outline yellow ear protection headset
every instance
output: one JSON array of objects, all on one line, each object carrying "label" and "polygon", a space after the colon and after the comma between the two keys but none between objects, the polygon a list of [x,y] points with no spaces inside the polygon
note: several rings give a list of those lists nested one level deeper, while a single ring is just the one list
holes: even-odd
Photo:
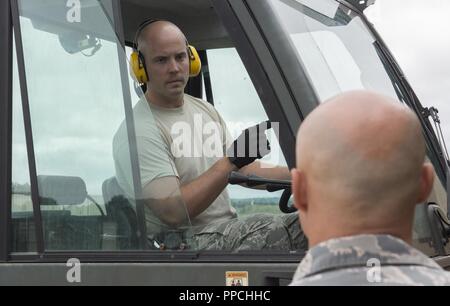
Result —
[{"label": "yellow ear protection headset", "polygon": [[[131,72],[133,79],[140,85],[144,85],[149,82],[149,78],[146,70],[145,59],[142,53],[138,49],[138,44],[137,40],[142,30],[150,24],[162,20],[153,19],[147,20],[140,24],[136,32],[133,44],[134,49],[131,55],[130,62],[132,71]],[[187,50],[189,58],[189,77],[195,77],[200,73],[201,69],[201,61],[199,56],[197,50],[186,41]]]}]

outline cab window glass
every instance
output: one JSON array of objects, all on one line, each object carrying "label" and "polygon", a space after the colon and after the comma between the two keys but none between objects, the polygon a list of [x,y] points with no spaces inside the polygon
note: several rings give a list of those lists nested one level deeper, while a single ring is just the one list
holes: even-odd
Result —
[{"label": "cab window glass", "polygon": [[[211,84],[214,100],[214,105],[217,110],[225,121],[233,139],[236,139],[244,129],[269,119],[264,109],[260,99],[242,62],[235,48],[226,48],[224,49],[215,49],[207,51]],[[239,185],[228,185],[228,189],[232,203],[238,212],[238,216],[249,216],[255,213],[262,213],[281,214],[278,204],[282,191],[270,192],[243,187]],[[271,165],[287,166],[284,156],[282,152],[277,138],[273,129],[267,132],[268,139],[271,145],[271,153],[260,160]]]},{"label": "cab window glass", "polygon": [[[149,184],[150,179],[144,181],[141,176],[134,132],[138,127],[133,125],[133,113],[126,116],[124,101],[125,97],[119,59],[126,62],[126,56],[122,49],[103,7],[98,1],[82,2],[79,12],[69,12],[71,8],[66,6],[64,1],[22,0],[19,4],[20,21],[29,99],[33,142],[44,240],[46,250],[118,250],[143,248],[141,241],[145,240],[152,249],[159,249],[159,245],[150,239],[140,239],[143,231],[153,238],[164,224],[149,217],[154,214],[140,191]],[[171,168],[166,172],[173,177],[174,182],[147,191],[146,198],[156,198],[175,193],[179,194],[174,172]],[[186,212],[180,202],[178,211]],[[80,20],[73,19],[77,13],[81,15]],[[156,124],[149,118],[151,127]],[[124,80],[129,81],[127,71]],[[155,139],[161,136],[155,131]],[[136,188],[140,182],[146,185]],[[160,158],[167,161],[168,155]],[[16,150],[23,148],[16,144]],[[140,220],[145,224],[140,228]]]},{"label": "cab window glass", "polygon": [[298,56],[299,61],[303,64],[321,101],[325,100],[339,93],[350,90],[365,89],[377,91],[396,98],[401,98],[397,94],[397,89],[390,79],[378,54],[379,50],[375,40],[367,29],[360,17],[335,1],[329,0],[307,1],[271,0],[270,2],[280,22],[287,32]]},{"label": "cab window glass", "polygon": [[[281,25],[286,31],[299,60],[305,69],[318,95],[320,101],[322,102],[341,92],[364,89],[378,92],[402,101],[404,100],[403,96],[395,78],[390,75],[388,66],[381,55],[382,51],[380,46],[357,14],[336,1],[328,0],[307,1],[279,0],[270,0],[271,5]],[[413,237],[415,246],[429,254],[435,254],[432,244],[432,238],[426,212],[426,205],[417,205],[414,222]],[[446,196],[442,184],[436,177],[434,187],[429,202],[436,202],[446,211]]]}]

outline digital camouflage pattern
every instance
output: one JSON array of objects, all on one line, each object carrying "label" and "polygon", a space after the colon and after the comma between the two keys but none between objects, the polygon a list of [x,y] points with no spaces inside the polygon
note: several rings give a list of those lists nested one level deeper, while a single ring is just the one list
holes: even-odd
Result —
[{"label": "digital camouflage pattern", "polygon": [[310,249],[298,267],[291,285],[450,285],[450,273],[445,271],[434,261],[402,240],[389,235],[359,235],[328,240],[317,245]]},{"label": "digital camouflage pattern", "polygon": [[193,227],[191,235],[191,244],[190,248],[198,250],[218,250],[233,251],[237,252],[241,251],[258,250],[299,250],[306,251],[308,243],[299,224],[298,214],[296,213],[282,215],[256,214],[244,219],[234,219],[210,224],[203,227]]}]

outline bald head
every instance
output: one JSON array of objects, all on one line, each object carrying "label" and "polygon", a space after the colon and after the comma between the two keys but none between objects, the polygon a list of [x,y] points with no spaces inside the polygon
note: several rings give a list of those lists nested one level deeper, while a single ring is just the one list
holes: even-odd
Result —
[{"label": "bald head", "polygon": [[407,196],[402,191],[411,193],[417,185],[420,171],[425,155],[425,146],[418,120],[413,112],[393,99],[368,92],[358,91],[343,94],[333,98],[316,109],[304,122],[299,132],[298,139],[297,154],[299,167],[307,172],[312,178],[333,191],[338,191],[342,197],[379,202],[383,196]]},{"label": "bald head", "polygon": [[147,99],[150,103],[164,107],[174,108],[179,107],[183,104],[184,90],[189,78],[190,62],[187,47],[187,42],[185,36],[179,28],[171,22],[165,21],[156,21],[145,26],[137,37],[138,48],[145,60],[145,65],[148,78],[146,95]]},{"label": "bald head", "polygon": [[421,183],[425,153],[425,144],[418,119],[411,110],[394,99],[366,91],[355,91],[338,95],[322,104],[311,113],[302,124],[298,134],[297,149],[297,169],[304,177],[305,184],[303,193],[307,195],[307,202],[317,218],[327,215],[331,218],[339,217],[344,223],[349,222],[356,227],[370,226],[375,227],[388,226],[382,222],[396,222],[393,217],[398,218],[400,213],[409,212],[406,217],[410,217],[415,205],[424,192]]},{"label": "bald head", "polygon": [[187,41],[185,36],[181,30],[174,24],[168,21],[163,20],[159,20],[151,23],[144,27],[140,32],[137,38],[138,48],[143,54],[151,44],[156,44],[160,45],[172,40],[178,40],[184,43]]}]

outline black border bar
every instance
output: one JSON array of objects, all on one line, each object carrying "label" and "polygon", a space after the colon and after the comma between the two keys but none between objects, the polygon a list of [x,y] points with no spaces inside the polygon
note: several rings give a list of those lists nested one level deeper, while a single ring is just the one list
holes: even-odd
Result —
[{"label": "black border bar", "polygon": [[10,5],[10,1],[0,1],[0,45],[3,46],[0,50],[0,262],[7,261],[10,250],[10,230],[11,208],[11,156],[12,134],[12,52],[13,48],[12,31],[12,22]]},{"label": "black border bar", "polygon": [[114,28],[121,44],[117,44],[118,56],[122,86],[123,97],[129,144],[130,154],[130,158],[133,176],[133,181],[135,192],[135,199],[139,234],[140,247],[144,250],[148,249],[144,201],[142,198],[142,187],[140,175],[140,170],[138,161],[137,144],[135,133],[135,128],[130,90],[128,76],[127,62],[123,55],[126,54],[125,49],[125,40],[121,10],[121,5],[120,1],[112,0],[114,19]]},{"label": "black border bar", "polygon": [[39,199],[39,195],[37,181],[36,163],[35,160],[33,138],[31,122],[31,117],[29,105],[29,100],[24,57],[23,46],[20,23],[18,1],[20,0],[11,0],[11,11],[13,24],[15,31],[14,31],[16,46],[17,58],[19,73],[24,122],[29,166],[31,188],[31,192],[33,207],[36,239],[37,251],[40,255],[44,253],[44,245],[42,221]]}]

